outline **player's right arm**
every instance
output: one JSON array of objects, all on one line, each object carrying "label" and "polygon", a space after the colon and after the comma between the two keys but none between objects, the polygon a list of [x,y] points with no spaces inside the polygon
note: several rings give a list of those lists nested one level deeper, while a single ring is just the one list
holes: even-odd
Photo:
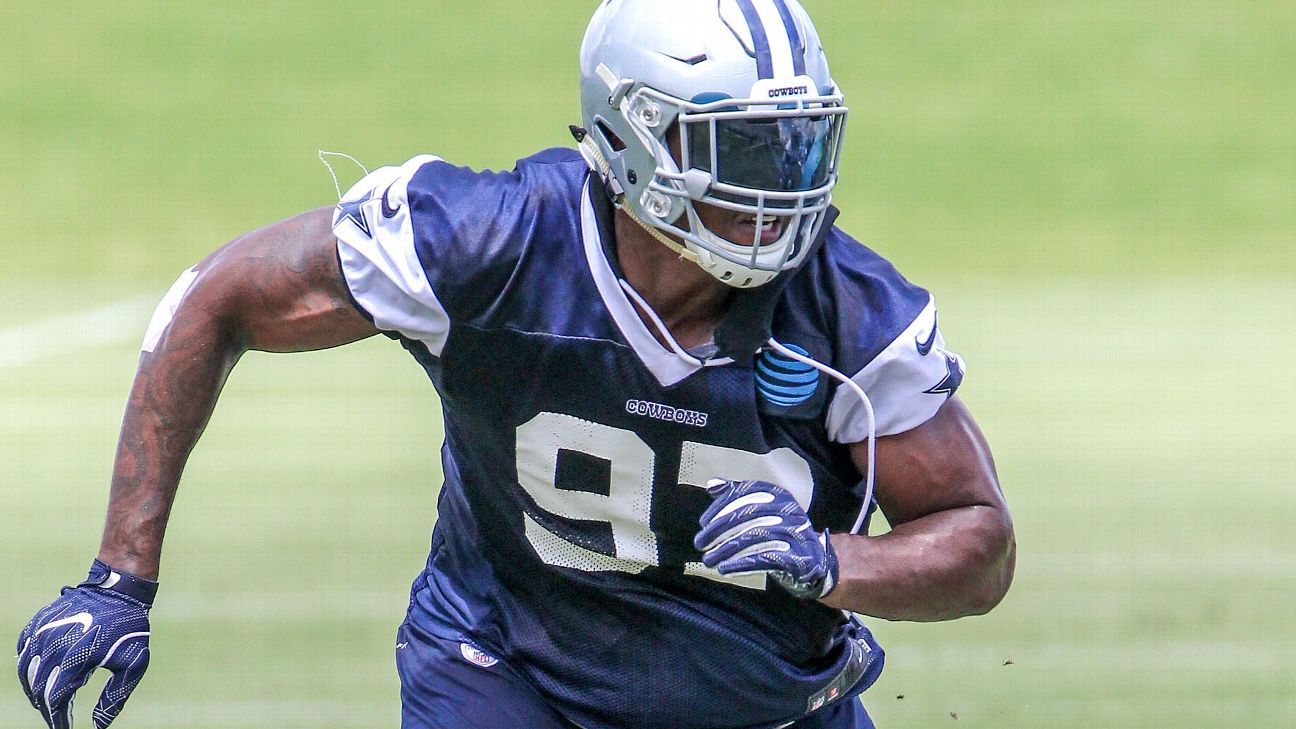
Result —
[{"label": "player's right arm", "polygon": [[116,716],[148,666],[149,612],[156,586],[163,535],[184,464],[209,419],[226,378],[243,353],[250,349],[278,352],[306,351],[337,346],[373,335],[379,331],[352,303],[341,271],[329,209],[319,209],[272,225],[230,242],[185,273],[164,299],[149,328],[121,428],[100,554],[87,579],[39,612],[21,633],[17,647],[19,680],[33,705],[52,728],[71,727],[71,698],[97,667],[113,672],[93,713],[95,727],[106,727]]},{"label": "player's right arm", "polygon": [[67,726],[71,698],[98,666],[113,672],[93,716],[97,727],[108,726],[148,666],[148,619],[167,521],[184,464],[208,421],[225,380],[243,353],[251,349],[276,352],[315,350],[352,342],[382,331],[439,358],[449,336],[451,313],[470,324],[491,313],[493,298],[479,292],[505,290],[530,231],[544,229],[535,222],[545,211],[531,191],[552,181],[574,181],[573,176],[554,172],[556,161],[585,167],[580,158],[567,153],[522,162],[510,173],[476,173],[425,154],[372,172],[356,183],[334,208],[312,211],[234,240],[182,275],[163,300],[149,326],[122,425],[101,549],[88,578],[39,612],[18,637],[18,675],[27,696],[53,728]]},{"label": "player's right arm", "polygon": [[292,352],[322,349],[353,342],[375,334],[379,330],[353,306],[339,268],[329,209],[319,209],[272,225],[234,240],[195,266],[196,276],[176,302],[164,302],[161,307],[174,306],[174,313],[150,351],[143,351],[125,412],[117,449],[106,523],[98,557],[107,564],[145,578],[156,579],[163,534],[183,466],[208,421],[225,380],[244,351]]}]

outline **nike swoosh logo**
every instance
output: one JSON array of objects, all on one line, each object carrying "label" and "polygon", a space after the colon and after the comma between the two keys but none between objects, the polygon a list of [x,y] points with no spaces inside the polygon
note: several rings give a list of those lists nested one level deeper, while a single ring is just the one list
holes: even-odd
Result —
[{"label": "nike swoosh logo", "polygon": [[44,625],[35,631],[33,637],[47,630],[66,625],[75,624],[81,624],[83,631],[89,631],[93,624],[93,618],[88,612],[81,612],[68,617],[53,621]]},{"label": "nike swoosh logo", "polygon": [[394,181],[384,192],[381,198],[381,212],[384,218],[390,219],[397,215],[402,206],[398,206],[394,208],[389,205],[389,195],[391,188],[395,185]]},{"label": "nike swoosh logo", "polygon": [[934,316],[931,330],[925,341],[921,341],[915,336],[915,342],[918,353],[922,356],[926,356],[931,350],[934,344],[936,334],[938,330],[937,323],[937,317]]}]

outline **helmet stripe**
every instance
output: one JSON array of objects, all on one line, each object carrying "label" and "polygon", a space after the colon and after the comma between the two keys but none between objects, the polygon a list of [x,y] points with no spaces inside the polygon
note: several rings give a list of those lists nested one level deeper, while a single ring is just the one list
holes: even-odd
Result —
[{"label": "helmet stripe", "polygon": [[751,0],[765,34],[770,53],[772,64],[773,78],[788,79],[795,75],[796,44],[787,31],[787,27],[775,0]]},{"label": "helmet stripe", "polygon": [[759,13],[751,0],[735,0],[741,10],[750,30],[756,57],[758,74],[761,79],[774,79],[774,71],[769,39]]},{"label": "helmet stripe", "polygon": [[782,20],[790,42],[794,68],[794,72],[798,75],[806,75],[806,43],[801,37],[785,0],[774,0]]}]

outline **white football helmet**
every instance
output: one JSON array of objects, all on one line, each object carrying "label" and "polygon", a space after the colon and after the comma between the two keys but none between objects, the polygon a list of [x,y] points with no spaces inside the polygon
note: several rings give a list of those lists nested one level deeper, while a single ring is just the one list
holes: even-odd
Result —
[{"label": "white football helmet", "polygon": [[[593,168],[607,174],[618,203],[639,220],[681,240],[689,258],[723,282],[736,287],[756,287],[801,264],[823,222],[836,181],[846,110],[811,20],[796,0],[604,0],[589,23],[580,55],[582,116],[590,140],[604,159],[584,150]],[[726,240],[704,226],[695,207],[697,202],[753,216],[753,240]],[[778,239],[761,241],[780,225]],[[678,143],[678,159],[670,145]]]}]

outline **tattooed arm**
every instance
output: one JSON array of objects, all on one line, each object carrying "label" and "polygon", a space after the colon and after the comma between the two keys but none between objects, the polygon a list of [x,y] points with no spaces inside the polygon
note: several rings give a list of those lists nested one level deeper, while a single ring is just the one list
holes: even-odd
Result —
[{"label": "tattooed arm", "polygon": [[118,445],[106,523],[98,559],[119,569],[150,579],[157,579],[162,539],[180,476],[188,456],[207,423],[226,378],[242,354],[249,349],[277,352],[307,351],[346,344],[378,333],[351,303],[338,267],[329,209],[319,209],[270,226],[229,243],[196,266],[196,275],[152,351],[142,353],[125,414]]}]

